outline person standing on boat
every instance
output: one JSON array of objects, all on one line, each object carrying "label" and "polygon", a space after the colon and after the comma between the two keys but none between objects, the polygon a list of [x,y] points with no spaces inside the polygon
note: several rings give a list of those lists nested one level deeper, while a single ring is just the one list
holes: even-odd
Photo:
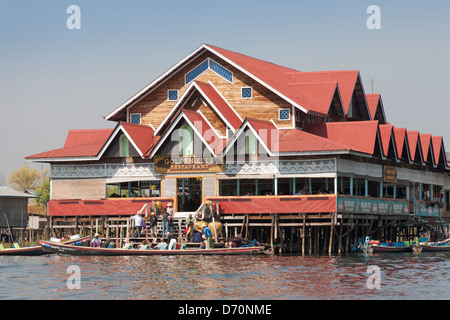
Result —
[{"label": "person standing on boat", "polygon": [[138,211],[136,215],[132,216],[130,219],[134,220],[135,226],[137,230],[137,236],[139,237],[141,236],[141,232],[143,219],[139,211]]},{"label": "person standing on boat", "polygon": [[211,249],[215,246],[214,245],[212,238],[212,233],[209,227],[207,226],[205,226],[203,230],[204,236],[206,239],[206,249]]},{"label": "person standing on boat", "polygon": [[97,232],[94,236],[94,238],[91,243],[91,247],[100,247],[101,243],[101,238],[100,240],[99,235]]},{"label": "person standing on boat", "polygon": [[168,249],[170,250],[174,250],[176,249],[177,241],[177,237],[173,234],[170,232],[167,233],[168,237],[169,246]]}]

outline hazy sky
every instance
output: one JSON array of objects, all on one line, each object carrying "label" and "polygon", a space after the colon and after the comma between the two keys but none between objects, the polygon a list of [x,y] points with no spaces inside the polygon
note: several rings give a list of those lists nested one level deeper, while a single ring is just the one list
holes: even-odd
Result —
[{"label": "hazy sky", "polygon": [[[360,70],[366,94],[372,92],[371,82],[373,78],[374,92],[381,93],[387,118],[393,125],[436,135],[443,135],[445,144],[450,152],[449,104],[450,98],[450,1],[373,0],[313,1],[192,1],[32,0],[0,0],[0,106],[1,114],[0,137],[0,175],[6,176],[24,163],[24,156],[62,147],[69,129],[110,128],[115,124],[102,118],[204,42],[303,71],[338,70]],[[381,30],[369,30],[365,23],[370,16],[366,11],[370,5],[378,5],[381,11]],[[66,22],[71,15],[65,12],[70,5],[78,5],[81,11],[81,30],[68,30]]]}]

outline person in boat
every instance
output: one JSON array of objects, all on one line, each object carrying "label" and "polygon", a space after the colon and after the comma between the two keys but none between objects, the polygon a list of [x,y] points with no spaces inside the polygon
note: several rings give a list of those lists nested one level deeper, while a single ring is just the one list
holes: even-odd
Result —
[{"label": "person in boat", "polygon": [[173,234],[170,232],[167,233],[168,237],[169,246],[168,249],[170,250],[174,250],[176,249],[177,241],[177,237]]},{"label": "person in boat", "polygon": [[141,235],[141,231],[142,227],[143,219],[139,211],[138,211],[136,215],[133,216],[129,219],[134,220],[135,226],[137,230],[137,236],[140,237]]},{"label": "person in boat", "polygon": [[207,226],[205,226],[203,230],[203,235],[206,240],[206,249],[211,249],[215,246],[214,245],[212,238],[212,233],[209,227]]},{"label": "person in boat", "polygon": [[146,240],[143,240],[141,244],[138,245],[138,249],[143,250],[147,250],[149,248],[149,244],[148,240],[144,239]]},{"label": "person in boat", "polygon": [[163,240],[165,239],[161,239],[161,241],[155,248],[155,249],[162,250],[166,250],[167,248],[167,243]]},{"label": "person in boat", "polygon": [[101,245],[101,238],[100,240],[99,235],[97,232],[94,236],[93,240],[91,242],[91,247],[100,247]]}]

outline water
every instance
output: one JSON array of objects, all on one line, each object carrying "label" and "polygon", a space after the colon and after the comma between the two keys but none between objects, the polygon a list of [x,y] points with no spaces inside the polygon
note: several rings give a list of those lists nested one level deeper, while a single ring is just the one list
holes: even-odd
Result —
[{"label": "water", "polygon": [[[126,299],[175,300],[257,299],[287,300],[312,299],[392,300],[429,299],[438,300],[450,298],[450,253],[389,253],[387,254],[355,255],[336,255],[214,256],[155,256],[133,257],[81,257],[50,255],[34,257],[0,257],[0,299],[42,299],[46,300],[63,299],[79,300],[98,299],[104,300]],[[67,272],[69,266],[78,266],[80,271],[80,289],[68,289],[67,280],[72,274]],[[367,282],[372,273],[367,273],[369,266],[380,267],[379,289],[369,289]]]}]

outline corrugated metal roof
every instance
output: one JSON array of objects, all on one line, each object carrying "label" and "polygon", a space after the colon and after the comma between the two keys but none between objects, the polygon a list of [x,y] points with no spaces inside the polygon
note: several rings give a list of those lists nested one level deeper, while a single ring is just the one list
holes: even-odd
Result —
[{"label": "corrugated metal roof", "polygon": [[8,187],[4,186],[0,186],[0,197],[22,198],[37,198],[36,196],[26,193],[20,192]]}]

